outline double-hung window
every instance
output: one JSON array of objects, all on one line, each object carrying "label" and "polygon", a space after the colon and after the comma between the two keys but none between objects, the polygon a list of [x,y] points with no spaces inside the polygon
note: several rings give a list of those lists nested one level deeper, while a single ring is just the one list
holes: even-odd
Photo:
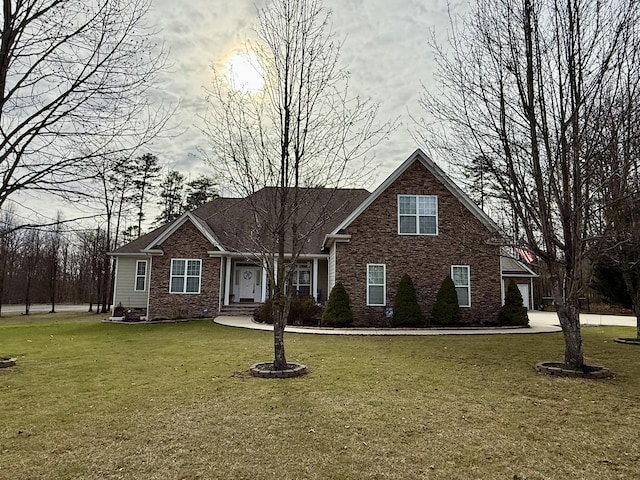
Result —
[{"label": "double-hung window", "polygon": [[398,233],[406,235],[438,235],[438,205],[437,196],[433,195],[398,195]]},{"label": "double-hung window", "polygon": [[135,282],[134,291],[145,291],[146,287],[146,282],[147,260],[137,260],[136,263],[136,267]]},{"label": "double-hung window", "polygon": [[293,288],[297,295],[302,296],[311,296],[311,270],[308,266],[302,265],[298,265],[294,271],[293,282]]},{"label": "double-hung window", "polygon": [[171,263],[170,282],[170,293],[192,293],[196,294],[200,293],[201,275],[201,259],[172,259]]},{"label": "double-hung window", "polygon": [[470,274],[470,267],[465,265],[453,265],[451,268],[451,277],[453,280],[458,298],[459,306],[462,307],[471,307]]},{"label": "double-hung window", "polygon": [[386,306],[386,268],[384,264],[367,264],[367,306]]}]

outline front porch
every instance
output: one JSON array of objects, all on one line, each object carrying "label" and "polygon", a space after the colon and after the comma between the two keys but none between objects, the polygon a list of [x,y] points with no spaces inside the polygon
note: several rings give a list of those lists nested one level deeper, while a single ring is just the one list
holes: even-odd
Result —
[{"label": "front porch", "polygon": [[[223,258],[221,263],[220,304],[219,311],[226,313],[233,307],[242,307],[243,312],[265,302],[269,295],[269,279],[266,266],[257,258],[246,255],[231,255]],[[321,303],[326,302],[328,291],[328,255],[318,255],[299,258],[295,265],[292,289],[296,295],[313,297],[316,302]]]}]

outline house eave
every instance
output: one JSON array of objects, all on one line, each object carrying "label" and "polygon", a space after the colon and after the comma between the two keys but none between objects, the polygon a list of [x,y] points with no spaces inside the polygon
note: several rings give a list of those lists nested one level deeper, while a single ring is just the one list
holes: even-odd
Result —
[{"label": "house eave", "polygon": [[118,257],[132,257],[151,256],[155,256],[162,255],[165,253],[161,250],[141,250],[137,252],[107,252],[107,256]]},{"label": "house eave", "polygon": [[323,250],[327,248],[331,247],[331,245],[337,242],[341,242],[348,243],[351,238],[351,234],[326,234],[322,246]]},{"label": "house eave", "polygon": [[517,271],[504,271],[500,274],[504,277],[513,277],[534,278],[538,278],[539,276],[538,274],[526,272],[524,271],[519,272]]}]

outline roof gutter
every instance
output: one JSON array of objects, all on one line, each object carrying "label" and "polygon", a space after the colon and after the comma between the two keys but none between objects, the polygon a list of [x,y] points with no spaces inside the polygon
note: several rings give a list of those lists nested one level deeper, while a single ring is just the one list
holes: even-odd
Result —
[{"label": "roof gutter", "polygon": [[339,242],[347,243],[351,240],[351,235],[347,234],[326,234],[322,246],[323,249],[328,248],[334,243]]}]

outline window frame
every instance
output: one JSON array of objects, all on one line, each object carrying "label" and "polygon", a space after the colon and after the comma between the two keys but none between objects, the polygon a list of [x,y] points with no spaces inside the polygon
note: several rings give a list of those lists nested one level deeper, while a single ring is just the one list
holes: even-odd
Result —
[{"label": "window frame", "polygon": [[[470,265],[451,265],[451,279],[452,279],[456,289],[456,294],[458,288],[466,288],[467,292],[468,304],[464,305],[460,304],[460,299],[458,298],[459,307],[464,308],[470,308],[472,304],[471,291],[471,286]],[[467,275],[467,284],[457,284],[455,279],[454,272],[454,268],[462,268],[466,269]]]},{"label": "window frame", "polygon": [[[312,267],[307,264],[309,263],[302,263],[300,264],[296,264],[293,274],[292,284],[292,288],[297,295],[301,295],[300,294],[301,287],[307,288],[308,286],[309,294],[305,296],[311,296],[311,291],[313,274]],[[300,283],[300,277],[303,272],[308,272],[309,278],[309,283]]]},{"label": "window frame", "polygon": [[[397,194],[397,229],[398,235],[409,235],[432,236],[437,236],[439,233],[439,220],[438,195],[425,195],[403,194]],[[411,197],[415,198],[416,210],[416,214],[407,214],[405,213],[401,214],[400,209],[401,197]],[[431,198],[435,199],[435,214],[431,215],[420,215],[420,198]],[[420,217],[428,218],[433,216],[435,220],[435,232],[420,232]],[[407,217],[415,219],[416,232],[401,232],[401,217]]]},{"label": "window frame", "polygon": [[[366,280],[367,284],[366,299],[366,306],[386,306],[387,302],[386,301],[386,264],[367,264]],[[376,283],[374,284],[371,283],[370,273],[370,267],[382,267],[383,282],[380,284]],[[382,286],[383,292],[382,299],[382,303],[371,303],[370,298],[370,287],[378,287]]]},{"label": "window frame", "polygon": [[[142,292],[146,291],[146,282],[148,267],[148,260],[136,260],[135,268],[134,283],[134,292]],[[144,274],[140,275],[138,269],[139,264],[145,264],[144,270]],[[138,288],[138,280],[142,278],[143,288]]]},{"label": "window frame", "polygon": [[[202,259],[190,258],[172,258],[170,265],[170,276],[168,289],[170,294],[179,294],[196,295],[201,293],[202,281]],[[198,278],[198,291],[186,291],[189,278]],[[198,275],[188,275],[188,262],[198,262],[199,267],[198,270]],[[184,262],[184,274],[174,274],[174,262],[179,261]],[[183,279],[181,291],[172,291],[174,277]]]}]

